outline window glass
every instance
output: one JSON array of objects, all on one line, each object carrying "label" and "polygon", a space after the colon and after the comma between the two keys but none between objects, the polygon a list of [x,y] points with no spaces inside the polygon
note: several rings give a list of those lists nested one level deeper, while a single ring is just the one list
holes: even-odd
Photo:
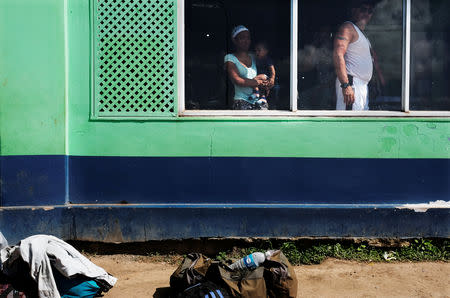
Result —
[{"label": "window glass", "polygon": [[[330,0],[299,0],[299,16],[298,87],[299,93],[298,108],[305,110],[327,110],[344,109],[363,110],[401,110],[402,48],[402,0],[362,1],[344,0],[340,1]],[[339,53],[342,54],[346,71],[354,77],[353,94],[355,101],[354,105],[344,103],[341,84],[336,82],[337,73],[336,60]],[[341,42],[347,42],[347,48],[340,52],[337,49],[343,45],[334,43],[336,38]],[[342,73],[343,78],[349,79]]]},{"label": "window glass", "polygon": [[[185,104],[187,110],[204,109],[256,109],[265,108],[264,99],[268,102],[268,109],[289,109],[290,101],[289,78],[290,64],[290,32],[291,28],[290,11],[291,1],[253,0],[244,1],[236,0],[186,0],[185,5]],[[232,37],[233,31],[238,25],[243,25],[238,30],[243,29],[234,38],[240,38],[248,33],[249,45],[246,51],[242,45],[237,45]],[[230,63],[236,66],[238,77],[231,77],[228,68]],[[256,80],[252,77],[261,73],[267,76],[267,80]],[[261,49],[267,49],[268,52],[264,59]],[[247,64],[245,68],[246,61],[241,61],[236,56],[247,58]],[[251,85],[255,82],[261,83],[258,89]],[[256,56],[256,48],[259,48],[260,60]],[[237,52],[237,46],[241,47],[238,56]],[[271,71],[271,65],[275,71],[275,75]],[[271,83],[271,73],[274,77]]]},{"label": "window glass", "polygon": [[450,6],[450,1],[446,0],[412,0],[411,20],[412,24],[411,33],[411,81],[410,110],[450,110],[450,86],[449,82],[450,60],[449,56],[450,48],[450,36],[449,32],[450,24],[449,16]]}]

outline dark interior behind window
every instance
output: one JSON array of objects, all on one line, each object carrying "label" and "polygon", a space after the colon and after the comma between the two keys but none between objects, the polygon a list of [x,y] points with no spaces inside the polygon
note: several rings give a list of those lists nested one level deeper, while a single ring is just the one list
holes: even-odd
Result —
[{"label": "dark interior behind window", "polygon": [[246,1],[232,0],[186,0],[185,5],[185,61],[186,65],[185,78],[186,85],[185,96],[186,109],[231,109],[233,97],[233,86],[226,76],[224,69],[224,56],[228,53],[232,53],[233,49],[230,35],[233,28],[237,25],[243,25],[250,29],[252,40],[251,52],[256,41],[265,40],[270,48],[270,55],[274,62],[277,74],[277,80],[279,91],[277,97],[269,98],[269,109],[289,109],[290,31],[290,0],[273,1],[269,0],[250,0]]},{"label": "dark interior behind window", "polygon": [[[334,110],[336,106],[336,92],[335,83],[336,77],[333,62],[333,41],[335,34],[342,23],[350,20],[350,6],[351,0],[299,0],[299,40],[298,65],[299,69],[298,84],[299,95],[297,108],[305,110]],[[373,16],[364,33],[365,33],[378,57],[380,67],[386,82],[386,86],[381,86],[377,80],[375,72],[371,83],[369,99],[369,110],[401,110],[402,62],[402,0],[384,0],[377,2]]]},{"label": "dark interior behind window", "polygon": [[450,62],[450,35],[449,31],[450,25],[450,20],[449,16],[450,8],[450,1],[446,0],[414,0],[412,3],[411,20],[412,18],[411,42],[411,83],[410,110],[439,110],[446,111],[450,110],[450,86],[449,82]]}]

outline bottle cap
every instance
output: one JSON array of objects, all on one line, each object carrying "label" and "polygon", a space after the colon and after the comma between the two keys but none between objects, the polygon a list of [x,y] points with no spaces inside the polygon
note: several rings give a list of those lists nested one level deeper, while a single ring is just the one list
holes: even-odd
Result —
[{"label": "bottle cap", "polygon": [[270,257],[274,254],[275,250],[269,250],[264,253],[266,258],[269,259],[270,259]]}]

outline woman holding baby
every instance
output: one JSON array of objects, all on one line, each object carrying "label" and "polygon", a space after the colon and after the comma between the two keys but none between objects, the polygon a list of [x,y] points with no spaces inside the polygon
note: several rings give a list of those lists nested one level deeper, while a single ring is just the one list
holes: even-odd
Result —
[{"label": "woman holding baby", "polygon": [[[226,71],[234,86],[234,97],[233,110],[267,110],[268,108],[267,102],[264,97],[260,97],[259,92],[260,90],[264,90],[273,85],[273,79],[265,74],[258,74],[257,66],[257,60],[255,56],[249,52],[251,42],[250,31],[245,27],[241,25],[234,28],[231,35],[235,50],[233,54],[227,54],[224,59]],[[273,71],[273,78],[275,77],[275,73]]]}]

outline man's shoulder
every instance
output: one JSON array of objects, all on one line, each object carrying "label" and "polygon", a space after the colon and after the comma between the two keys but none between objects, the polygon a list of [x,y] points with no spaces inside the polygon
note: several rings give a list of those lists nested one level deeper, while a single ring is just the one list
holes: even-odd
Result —
[{"label": "man's shoulder", "polygon": [[348,30],[357,32],[356,31],[354,27],[353,23],[349,22],[351,21],[347,21],[343,23],[342,23],[339,28],[339,30]]},{"label": "man's shoulder", "polygon": [[357,40],[358,38],[358,33],[355,28],[352,22],[344,22],[339,28],[338,33],[344,36],[351,37],[352,40]]}]

